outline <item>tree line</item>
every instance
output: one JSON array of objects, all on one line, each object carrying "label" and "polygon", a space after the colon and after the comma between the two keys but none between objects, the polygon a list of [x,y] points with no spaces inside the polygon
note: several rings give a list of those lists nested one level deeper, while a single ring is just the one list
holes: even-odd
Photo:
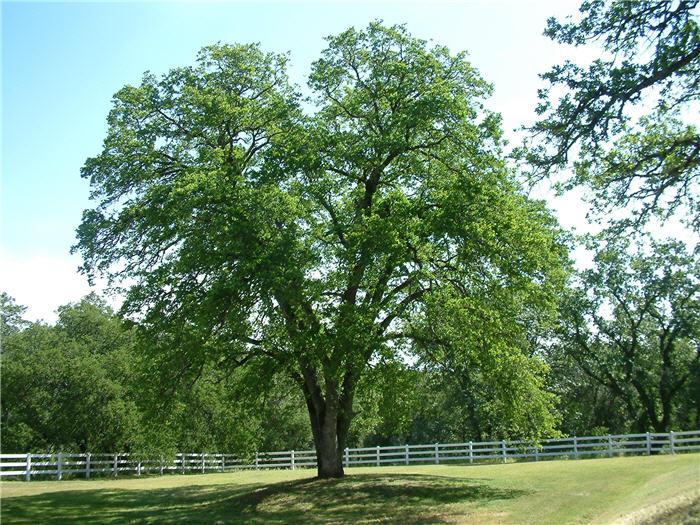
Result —
[{"label": "tree line", "polygon": [[[579,21],[549,21],[546,34],[563,43],[584,46],[596,41],[606,52],[586,68],[568,62],[543,75],[561,98],[543,89],[531,141],[507,154],[499,117],[485,103],[492,88],[461,53],[412,37],[404,26],[386,27],[377,22],[333,36],[310,72],[310,99],[302,99],[286,77],[286,56],[264,52],[259,45],[215,45],[202,49],[194,66],[173,69],[160,78],[147,72],[139,86],[125,86],[114,97],[102,153],[87,160],[81,174],[91,183],[94,206],[84,212],[75,247],[89,280],[102,276],[126,298],[118,317],[96,296],[61,308],[56,326],[22,325],[19,306],[3,297],[10,322],[3,326],[3,446],[49,446],[218,450],[315,446],[320,477],[343,476],[342,451],[348,445],[520,437],[536,440],[560,432],[579,434],[696,427],[698,422],[698,254],[676,239],[655,239],[646,228],[650,223],[682,217],[697,234],[698,133],[685,116],[698,97],[700,34],[694,14],[698,2],[623,2],[585,1]],[[600,233],[580,239],[562,230],[544,202],[529,198],[526,185],[548,179],[560,190],[587,187]],[[589,269],[575,270],[569,250],[583,242],[596,255]],[[629,109],[642,101],[649,114]]]},{"label": "tree line", "polygon": [[[571,286],[562,302],[560,323],[546,334],[532,334],[528,353],[540,369],[539,383],[517,385],[518,394],[531,397],[510,407],[482,367],[459,355],[444,355],[440,360],[420,359],[414,363],[376,362],[359,388],[354,425],[350,428],[347,447],[490,440],[534,435],[528,425],[539,425],[542,436],[700,429],[700,364],[697,357],[698,323],[698,263],[677,242],[659,247],[651,257],[630,257],[625,250],[609,250],[597,256],[598,268],[579,273],[574,280],[585,287]],[[270,381],[261,383],[259,374],[243,368],[226,373],[213,366],[202,369],[197,380],[183,384],[153,381],[162,372],[144,347],[148,344],[135,324],[120,317],[96,294],[59,308],[55,325],[22,320],[23,308],[4,292],[0,299],[2,310],[2,452],[99,452],[128,451],[170,453],[177,451],[247,453],[257,450],[299,450],[314,447],[302,397],[291,380],[281,372],[270,371]]]}]

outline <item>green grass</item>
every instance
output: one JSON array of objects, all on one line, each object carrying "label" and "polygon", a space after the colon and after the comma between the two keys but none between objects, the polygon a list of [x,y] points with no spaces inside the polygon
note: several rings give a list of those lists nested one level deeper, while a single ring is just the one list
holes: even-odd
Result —
[{"label": "green grass", "polygon": [[700,453],[670,456],[638,457],[475,466],[446,466],[352,468],[342,480],[314,480],[314,471],[253,471],[217,474],[93,480],[12,482],[2,482],[2,523],[33,524],[63,524],[84,523],[112,525],[126,523],[169,524],[268,524],[395,523],[400,524],[440,523],[609,523],[640,509],[658,507],[660,503],[684,494],[689,502],[700,498]]}]

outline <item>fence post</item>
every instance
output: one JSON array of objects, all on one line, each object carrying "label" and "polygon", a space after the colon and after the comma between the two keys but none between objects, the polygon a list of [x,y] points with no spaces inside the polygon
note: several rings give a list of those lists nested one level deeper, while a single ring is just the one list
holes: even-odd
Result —
[{"label": "fence post", "polygon": [[502,446],[502,455],[503,463],[505,464],[507,461],[507,455],[506,451],[505,440],[502,440],[501,444]]},{"label": "fence post", "polygon": [[472,464],[473,462],[473,444],[471,440],[469,443],[469,463]]},{"label": "fence post", "polygon": [[91,455],[92,454],[88,453],[86,455],[86,479],[89,479],[90,477],[91,463]]},{"label": "fence post", "polygon": [[255,469],[258,470],[259,468],[259,454],[256,450],[255,455]]},{"label": "fence post", "polygon": [[26,462],[25,477],[25,481],[30,481],[31,479],[31,453],[27,453],[26,456]]},{"label": "fence post", "polygon": [[345,468],[349,468],[350,464],[349,455],[349,449],[347,446],[345,449]]},{"label": "fence post", "polygon": [[379,467],[380,465],[380,446],[376,446],[376,466]]},{"label": "fence post", "polygon": [[159,472],[162,477],[163,474],[163,456],[161,455],[159,455]]},{"label": "fence post", "polygon": [[204,473],[205,471],[205,455],[203,452],[201,455],[201,473]]},{"label": "fence post", "polygon": [[670,430],[669,437],[671,454],[675,454],[675,449],[674,432]]},{"label": "fence post", "polygon": [[222,472],[225,472],[225,458],[226,454],[224,452],[221,457],[221,464]]},{"label": "fence post", "polygon": [[184,453],[180,453],[181,472],[184,476],[185,472],[185,457]]},{"label": "fence post", "polygon": [[141,476],[142,464],[141,460],[139,460],[137,464],[137,476]]},{"label": "fence post", "polygon": [[295,470],[295,454],[294,450],[291,450],[291,470]]},{"label": "fence post", "polygon": [[119,454],[115,453],[113,459],[113,477],[117,478],[118,464],[118,455]]},{"label": "fence post", "polygon": [[409,447],[407,443],[405,446],[405,465],[409,465]]},{"label": "fence post", "polygon": [[57,480],[61,481],[62,477],[62,453],[59,452],[57,455]]},{"label": "fence post", "polygon": [[578,454],[577,442],[577,438],[575,435],[573,439],[574,449],[574,455],[576,460],[578,460],[579,459]]},{"label": "fence post", "polygon": [[608,453],[609,457],[613,457],[612,439],[610,434],[608,434]]},{"label": "fence post", "polygon": [[651,453],[651,439],[650,434],[648,431],[646,434],[646,441],[647,455],[649,456]]},{"label": "fence post", "polygon": [[538,462],[539,460],[539,444],[536,444],[535,449],[535,461]]},{"label": "fence post", "polygon": [[435,464],[439,464],[439,447],[438,443],[435,443],[434,450],[434,458]]}]

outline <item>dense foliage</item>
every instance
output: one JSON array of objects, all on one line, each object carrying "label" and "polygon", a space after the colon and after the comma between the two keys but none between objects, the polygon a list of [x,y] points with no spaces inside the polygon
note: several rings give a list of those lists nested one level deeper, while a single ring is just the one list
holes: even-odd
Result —
[{"label": "dense foliage", "polygon": [[138,417],[134,398],[128,394],[133,390],[134,368],[133,355],[134,333],[123,326],[120,320],[112,315],[102,301],[93,296],[80,303],[60,308],[58,322],[54,327],[35,323],[21,330],[12,319],[15,329],[2,338],[2,445],[4,451],[39,450],[68,450],[83,451],[119,449],[130,450],[138,445]]},{"label": "dense foliage", "polygon": [[[124,322],[98,297],[91,295],[80,302],[60,307],[58,322],[53,326],[23,321],[13,313],[22,310],[7,295],[2,312],[7,328],[2,341],[2,448],[4,452],[84,451],[97,452],[130,451],[171,453],[177,451],[226,451],[244,454],[255,449],[272,449],[289,446],[309,446],[310,436],[304,413],[299,411],[297,399],[290,390],[290,384],[277,377],[270,390],[255,388],[252,380],[240,376],[228,377],[214,371],[203,371],[201,378],[189,388],[167,390],[149,380],[152,364],[142,353],[144,341],[139,341],[134,326]],[[235,393],[243,388],[248,390],[247,402],[243,404]]]}]

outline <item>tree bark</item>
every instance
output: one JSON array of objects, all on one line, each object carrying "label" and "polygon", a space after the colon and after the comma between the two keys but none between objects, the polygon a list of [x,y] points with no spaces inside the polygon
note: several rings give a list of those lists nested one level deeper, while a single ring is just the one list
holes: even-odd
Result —
[{"label": "tree bark", "polygon": [[343,461],[343,455],[349,424],[344,415],[338,409],[324,402],[325,407],[316,407],[313,402],[307,402],[317,456],[317,478],[338,478],[344,476]]},{"label": "tree bark", "polygon": [[317,371],[310,367],[301,365],[304,379],[302,385],[309,414],[317,457],[317,477],[323,479],[344,477],[343,456],[349,425],[353,414],[352,409],[352,389],[344,390],[339,397],[337,388],[327,384],[327,391],[324,395],[319,385]]},{"label": "tree bark", "polygon": [[343,461],[343,457],[344,440],[333,427],[336,426],[331,423],[322,430],[319,441],[316,444],[318,466],[317,473],[318,478],[338,478],[344,476]]}]

